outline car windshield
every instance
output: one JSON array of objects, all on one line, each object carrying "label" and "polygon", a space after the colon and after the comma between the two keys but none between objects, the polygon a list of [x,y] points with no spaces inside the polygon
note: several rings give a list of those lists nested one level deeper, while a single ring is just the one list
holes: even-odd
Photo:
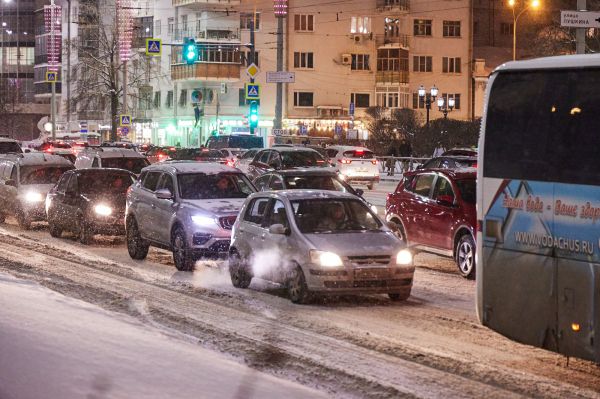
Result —
[{"label": "car windshield", "polygon": [[21,184],[56,184],[64,172],[65,172],[74,168],[65,166],[55,166],[51,167],[45,166],[23,166],[20,171],[20,180]]},{"label": "car windshield", "polygon": [[8,153],[13,152],[18,153],[22,153],[22,151],[19,145],[15,142],[0,142],[0,153]]},{"label": "car windshield", "polygon": [[289,189],[315,189],[332,191],[349,192],[354,194],[354,190],[333,176],[285,176],[285,186]]},{"label": "car windshield", "polygon": [[362,231],[379,231],[383,225],[372,212],[362,201],[353,199],[308,199],[306,200],[297,200],[291,202],[296,223],[301,232],[306,234],[315,233],[342,233]]},{"label": "car windshield", "polygon": [[314,151],[292,151],[288,152],[281,152],[282,160],[282,168],[307,167],[323,167],[327,166],[327,163],[323,157],[318,153]]},{"label": "car windshield", "polygon": [[456,185],[458,186],[461,196],[464,202],[475,205],[476,201],[476,179],[462,179],[456,181]]},{"label": "car windshield", "polygon": [[102,166],[105,168],[115,168],[127,170],[135,174],[139,174],[143,168],[149,165],[149,162],[144,158],[103,158],[102,161]]},{"label": "car windshield", "polygon": [[180,174],[177,176],[180,195],[181,199],[189,199],[193,200],[204,199],[237,198],[245,198],[255,191],[247,178],[242,173],[222,173],[216,174],[190,173],[188,174]]},{"label": "car windshield", "polygon": [[127,190],[135,181],[135,177],[129,174],[123,173],[108,173],[100,171],[82,173],[78,180],[80,194],[124,194]]},{"label": "car windshield", "polygon": [[256,154],[259,151],[255,150],[248,150],[250,151],[246,151],[242,156],[241,159],[253,159]]}]

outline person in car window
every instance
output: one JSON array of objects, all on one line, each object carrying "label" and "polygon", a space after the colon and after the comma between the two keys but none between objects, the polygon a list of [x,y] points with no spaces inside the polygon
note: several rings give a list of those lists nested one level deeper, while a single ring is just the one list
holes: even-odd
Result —
[{"label": "person in car window", "polygon": [[327,207],[326,212],[326,216],[324,217],[319,225],[319,230],[324,231],[333,231],[337,230],[342,229],[346,220],[346,216],[343,204],[333,203]]},{"label": "person in car window", "polygon": [[216,188],[216,193],[217,191],[219,197],[229,197],[234,191],[234,189],[231,184],[230,180],[226,177],[222,177],[217,181]]}]

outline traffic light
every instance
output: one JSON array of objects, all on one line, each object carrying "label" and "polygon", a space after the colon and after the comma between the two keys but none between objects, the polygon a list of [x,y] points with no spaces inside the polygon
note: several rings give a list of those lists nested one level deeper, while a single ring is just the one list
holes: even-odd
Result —
[{"label": "traffic light", "polygon": [[190,64],[194,64],[198,59],[199,55],[197,46],[194,39],[190,38],[184,39],[183,54],[183,59],[185,63]]},{"label": "traffic light", "polygon": [[259,106],[257,101],[252,101],[251,103],[250,101],[250,106],[248,120],[250,128],[256,128],[258,127],[259,117]]}]

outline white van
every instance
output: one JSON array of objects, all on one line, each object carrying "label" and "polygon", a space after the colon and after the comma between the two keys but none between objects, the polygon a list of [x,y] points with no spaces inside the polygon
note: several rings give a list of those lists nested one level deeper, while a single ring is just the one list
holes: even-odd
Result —
[{"label": "white van", "polygon": [[79,153],[75,162],[76,169],[91,168],[115,168],[127,170],[137,175],[140,175],[142,169],[150,164],[146,157],[135,150],[122,148],[104,147],[88,147]]}]

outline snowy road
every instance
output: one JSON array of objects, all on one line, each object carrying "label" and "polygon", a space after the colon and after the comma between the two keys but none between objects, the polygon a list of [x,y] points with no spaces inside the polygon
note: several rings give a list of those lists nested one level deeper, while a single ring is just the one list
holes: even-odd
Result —
[{"label": "snowy road", "polygon": [[[305,306],[291,304],[282,289],[259,280],[252,283],[250,290],[239,290],[232,287],[228,276],[212,264],[200,264],[194,273],[176,272],[169,253],[152,249],[148,260],[140,262],[129,260],[123,238],[101,238],[92,246],[83,246],[67,236],[61,239],[51,238],[43,224],[26,233],[10,223],[0,226],[0,272],[35,281],[62,294],[137,318],[140,322],[171,334],[182,333],[202,348],[221,352],[260,371],[314,388],[334,397],[450,397],[454,398],[497,397],[600,397],[600,369],[591,363],[574,359],[567,364],[566,359],[548,352],[516,344],[480,326],[476,319],[474,308],[475,284],[458,276],[451,261],[428,255],[418,255],[413,296],[405,303],[392,303],[383,295],[355,297],[327,298]],[[373,192],[368,195],[375,198],[386,195],[381,192]],[[165,369],[164,374],[177,371]]]}]

